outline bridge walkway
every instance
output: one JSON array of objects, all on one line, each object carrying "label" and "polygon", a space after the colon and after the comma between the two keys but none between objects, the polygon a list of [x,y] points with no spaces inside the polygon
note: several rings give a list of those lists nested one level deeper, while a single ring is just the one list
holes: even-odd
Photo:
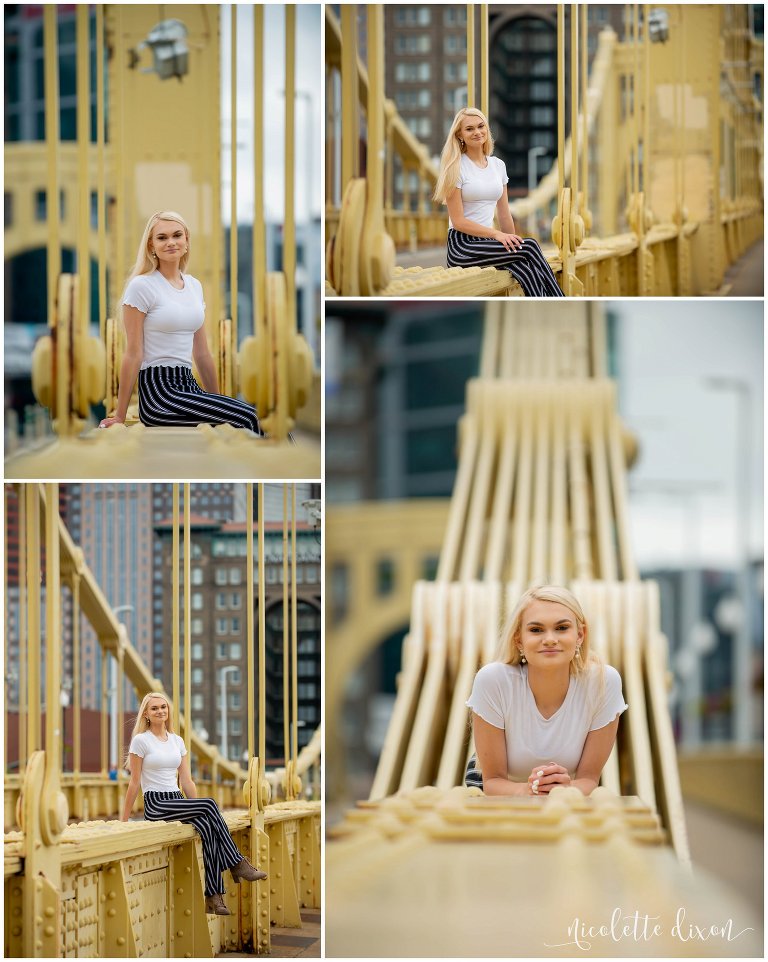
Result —
[{"label": "bridge walkway", "polygon": [[[319,909],[301,909],[301,929],[274,926],[271,930],[271,951],[262,957],[267,958],[321,958],[321,914]],[[219,953],[214,957],[223,959],[246,958],[254,958],[247,953],[230,953]]]}]

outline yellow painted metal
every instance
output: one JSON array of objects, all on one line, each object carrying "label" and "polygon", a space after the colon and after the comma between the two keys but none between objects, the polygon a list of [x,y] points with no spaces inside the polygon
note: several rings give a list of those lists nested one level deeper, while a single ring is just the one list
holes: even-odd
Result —
[{"label": "yellow painted metal", "polygon": [[297,599],[297,542],[296,519],[296,484],[292,484],[291,539],[291,618],[292,688],[291,711],[292,733],[291,758],[291,774],[294,781],[292,787],[294,796],[300,792],[301,785],[296,774],[296,768],[298,753],[298,634]]},{"label": "yellow painted metal", "polygon": [[342,129],[343,133],[341,149],[341,193],[345,194],[348,184],[359,176],[358,143],[359,134],[357,76],[358,71],[357,56],[357,6],[352,4],[342,4],[341,9],[341,56],[342,96]]},{"label": "yellow painted metal", "polygon": [[489,44],[488,21],[488,4],[479,4],[480,26],[480,109],[487,118],[489,115]]},{"label": "yellow painted metal", "polygon": [[44,59],[45,106],[45,130],[47,169],[46,204],[47,248],[47,296],[49,325],[53,326],[58,280],[61,271],[59,182],[58,171],[59,121],[58,46],[57,6],[52,4],[43,7]]},{"label": "yellow painted metal", "polygon": [[96,140],[97,162],[97,202],[98,266],[99,328],[101,339],[106,342],[106,327],[107,317],[112,313],[109,306],[107,288],[107,257],[105,211],[106,192],[105,183],[105,152],[104,133],[105,111],[104,68],[104,4],[97,4],[95,9],[96,63],[95,87],[96,91]]},{"label": "yellow painted metal", "polygon": [[[33,639],[27,629],[28,619],[27,531],[27,500],[24,487],[17,484],[15,488],[18,506],[19,526],[19,565],[18,572],[19,594],[19,637]],[[28,721],[27,717],[29,701],[28,680],[28,658],[26,645],[19,645],[18,716],[19,744],[19,756],[18,771],[22,772],[26,764],[28,753]]]},{"label": "yellow painted metal", "polygon": [[580,62],[580,96],[581,110],[580,117],[581,173],[580,177],[581,191],[579,203],[579,210],[585,225],[585,234],[589,233],[592,226],[592,216],[588,206],[589,200],[589,180],[588,176],[589,154],[589,132],[587,94],[588,57],[589,51],[588,4],[581,4],[579,8],[580,16],[580,29],[582,40]]},{"label": "yellow painted metal", "polygon": [[264,210],[264,11],[262,5],[256,4],[253,8],[254,28],[253,37],[254,55],[253,59],[254,135],[254,217],[252,245],[253,249],[253,290],[254,294],[253,315],[253,332],[259,336],[265,337],[265,288],[267,267],[266,262],[266,226]]},{"label": "yellow painted metal", "polygon": [[285,798],[290,798],[292,793],[292,781],[290,777],[290,732],[288,707],[289,703],[289,673],[290,669],[289,650],[289,641],[288,572],[288,486],[283,485],[283,513],[282,554],[283,568],[282,573],[283,593],[282,616],[283,626],[282,649],[283,683],[282,700],[283,722],[283,741],[285,774],[284,787]]},{"label": "yellow painted metal", "polygon": [[558,146],[557,153],[558,175],[558,192],[561,193],[565,187],[565,95],[564,97],[566,75],[565,70],[565,4],[557,4],[557,65],[558,76],[557,81],[558,99]]},{"label": "yellow painted metal", "polygon": [[[126,207],[127,200],[126,175],[131,166],[128,156],[130,138],[125,137],[126,126],[131,129],[126,117],[127,102],[126,91],[127,78],[123,70],[117,69],[111,73],[108,81],[114,93],[108,108],[114,119],[110,126],[110,140],[115,143],[114,157],[115,179],[114,183],[116,231],[114,241],[116,282],[112,288],[116,293],[129,269],[128,259],[126,255],[128,221]],[[130,39],[126,45],[126,25],[123,5],[116,4],[112,10],[106,3],[104,7],[107,20],[107,30],[113,35],[116,64],[125,64],[126,47],[130,45]]]},{"label": "yellow painted metal", "polygon": [[237,84],[237,4],[232,4],[230,9],[231,13],[231,32],[230,55],[231,60],[230,83],[230,98],[231,126],[230,130],[231,148],[230,181],[231,185],[230,228],[230,276],[229,280],[230,298],[230,313],[235,331],[237,330],[238,312],[238,218],[237,195],[237,155],[238,151],[237,108],[238,93]]},{"label": "yellow painted metal", "polygon": [[89,157],[91,120],[89,63],[90,57],[89,27],[90,9],[88,5],[78,5],[76,9],[76,82],[78,109],[77,114],[77,140],[79,160],[78,187],[78,222],[77,269],[80,280],[79,315],[74,325],[76,350],[81,339],[87,336],[90,319],[90,261],[89,250],[91,186],[89,180]]},{"label": "yellow painted metal", "polygon": [[[247,671],[247,694],[249,719],[253,719],[258,710],[255,700],[254,683],[256,665],[255,661],[254,602],[253,530],[253,484],[249,482],[246,486],[246,556],[247,560],[246,575],[246,596],[247,600],[246,623]],[[247,745],[249,761],[256,756],[256,750],[253,725],[249,723]],[[265,578],[259,555],[258,577],[260,583]],[[261,530],[263,519],[259,513],[259,529]]]},{"label": "yellow painted metal", "polygon": [[475,42],[475,10],[476,8],[474,4],[466,4],[466,32],[467,54],[467,105],[472,106],[476,106],[476,97]]},{"label": "yellow painted metal", "polygon": [[[42,541],[40,534],[40,506],[34,490],[25,486],[26,556],[26,593],[28,609],[27,620],[27,636],[29,640],[29,651],[38,652],[41,648],[41,619],[39,587],[41,583],[40,548]],[[26,701],[27,723],[26,747],[28,759],[41,748],[41,718],[40,689],[41,679],[39,658],[33,657],[27,659],[27,697]]]},{"label": "yellow painted metal", "polygon": [[579,167],[578,161],[579,141],[579,72],[579,59],[578,55],[579,47],[578,29],[579,25],[578,4],[572,3],[570,7],[570,60],[571,74],[570,78],[571,110],[570,128],[571,154],[570,182],[572,203],[577,211],[577,201],[579,185],[578,177]]},{"label": "yellow painted metal", "polygon": [[179,564],[180,560],[179,541],[180,516],[179,511],[179,483],[174,483],[172,487],[172,548],[171,561],[172,609],[172,715],[175,730],[180,732],[180,620],[179,605],[180,601]]},{"label": "yellow painted metal", "polygon": [[296,89],[296,8],[294,4],[288,4],[284,6],[285,28],[285,132],[284,165],[285,187],[283,237],[283,272],[285,276],[287,314],[289,318],[296,318],[296,237],[295,214],[295,111]]},{"label": "yellow painted metal", "polygon": [[258,561],[259,575],[258,584],[259,588],[258,621],[258,667],[259,673],[258,696],[258,731],[259,735],[258,754],[260,761],[259,777],[260,781],[260,809],[264,806],[268,799],[261,799],[261,784],[266,768],[266,622],[265,599],[265,535],[264,486],[262,482],[258,487]]},{"label": "yellow painted metal", "polygon": [[109,654],[108,650],[102,646],[100,651],[101,659],[101,670],[100,728],[100,766],[102,779],[107,779],[109,772],[109,723],[108,680]]},{"label": "yellow painted metal", "polygon": [[82,800],[80,780],[81,775],[81,667],[80,608],[80,576],[79,568],[72,573],[72,639],[73,661],[73,683],[72,688],[73,696],[73,769],[74,791],[74,811],[78,813],[82,811]]},{"label": "yellow painted metal", "polygon": [[189,739],[192,731],[192,725],[191,644],[191,620],[193,601],[193,594],[191,574],[191,487],[189,483],[185,483],[184,488],[184,710],[184,725],[183,730],[185,738]]}]

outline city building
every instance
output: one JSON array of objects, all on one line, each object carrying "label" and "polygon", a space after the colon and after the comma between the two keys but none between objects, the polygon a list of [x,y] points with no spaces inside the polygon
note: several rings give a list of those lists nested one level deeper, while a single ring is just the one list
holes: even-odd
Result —
[{"label": "city building", "polygon": [[[226,718],[226,753],[230,759],[240,759],[247,750],[247,598],[246,521],[218,521],[195,514],[191,519],[191,550],[192,717],[195,730],[206,733],[209,740],[224,746],[223,718]],[[305,745],[320,722],[320,536],[304,521],[297,524],[298,735],[298,747]],[[266,741],[268,761],[283,763],[283,722],[282,703],[283,681],[283,568],[282,521],[265,521],[265,534],[267,659],[265,665],[268,692]],[[170,517],[154,526],[161,546],[161,569],[155,571],[155,583],[163,585],[161,667],[159,675],[170,692],[172,684],[172,629],[171,580],[172,524]],[[226,678],[226,710],[221,701],[221,670],[232,667]],[[254,626],[258,626],[258,584],[254,588]],[[255,545],[258,534],[258,521],[254,526]],[[258,660],[258,644],[253,655]]]}]

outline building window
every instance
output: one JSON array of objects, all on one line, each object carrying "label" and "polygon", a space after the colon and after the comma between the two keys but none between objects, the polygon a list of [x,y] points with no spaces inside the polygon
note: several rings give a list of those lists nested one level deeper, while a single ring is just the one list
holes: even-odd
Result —
[{"label": "building window", "polygon": [[443,9],[443,22],[445,26],[466,26],[466,5],[446,5]]},{"label": "building window", "polygon": [[466,81],[467,77],[467,67],[466,60],[462,62],[449,62],[444,64],[444,78],[446,82]]},{"label": "building window", "polygon": [[306,568],[306,580],[308,584],[317,584],[319,580],[319,567],[316,565],[308,565]]},{"label": "building window", "polygon": [[404,26],[428,26],[431,22],[431,11],[429,7],[425,6],[405,6],[403,7],[398,7],[395,14],[395,21],[397,25]]},{"label": "building window", "polygon": [[191,699],[191,706],[193,710],[203,710],[204,706],[204,697],[202,693],[193,693]]},{"label": "building window", "polygon": [[216,648],[216,655],[217,659],[221,660],[227,658],[228,650],[228,646],[223,643],[217,643]]},{"label": "building window", "polygon": [[466,34],[462,33],[463,34],[450,34],[445,37],[445,51],[449,54],[466,54]]},{"label": "building window", "polygon": [[419,63],[398,63],[395,67],[395,80],[398,82],[408,82],[429,81],[431,77],[431,66],[429,62],[423,62]]},{"label": "building window", "polygon": [[[42,222],[47,221],[47,195],[46,191],[35,191],[35,219]],[[65,220],[65,198],[64,191],[60,189],[60,219]]]},{"label": "building window", "polygon": [[198,586],[203,584],[203,570],[200,568],[193,568],[191,574],[192,584]]},{"label": "building window", "polygon": [[193,610],[203,610],[203,597],[202,593],[198,592],[194,592],[192,595],[192,606]]},{"label": "building window", "polygon": [[232,672],[227,676],[229,684],[235,685],[240,684],[241,680],[241,673],[239,668]]},{"label": "building window", "polygon": [[218,585],[227,585],[227,570],[223,568],[218,568],[215,573],[215,583]]},{"label": "building window", "polygon": [[232,592],[230,598],[230,608],[237,609],[241,607],[241,594],[238,592]]},{"label": "building window", "polygon": [[431,91],[427,89],[416,90],[408,89],[396,91],[395,98],[398,109],[403,110],[419,108],[430,108],[432,99]]},{"label": "building window", "polygon": [[203,644],[197,642],[192,644],[192,660],[203,660]]},{"label": "building window", "polygon": [[228,692],[228,707],[231,709],[237,710],[241,708],[242,702],[242,697],[240,692],[236,691]]},{"label": "building window", "polygon": [[241,631],[240,624],[240,618],[231,618],[231,633],[237,634]]},{"label": "building window", "polygon": [[297,685],[297,694],[299,699],[313,699],[318,697],[318,687],[316,684],[307,682],[302,682]]},{"label": "building window", "polygon": [[192,668],[191,675],[192,679],[192,683],[198,685],[203,684],[203,672],[202,668]]},{"label": "building window", "polygon": [[397,34],[395,38],[395,51],[400,54],[417,53],[428,53],[431,48],[431,37],[427,34]]},{"label": "building window", "polygon": [[385,558],[378,561],[376,567],[376,586],[377,594],[381,597],[391,594],[394,588],[395,574],[394,564],[391,559]]},{"label": "building window", "polygon": [[229,735],[242,735],[242,719],[238,718],[228,718],[229,726]]},{"label": "building window", "polygon": [[216,597],[216,609],[225,609],[227,606],[227,596],[225,592],[217,592]]},{"label": "building window", "polygon": [[227,618],[216,618],[216,634],[223,635],[227,633]]},{"label": "building window", "polygon": [[427,137],[431,135],[431,121],[429,117],[410,117],[404,118],[408,127],[415,136],[420,137]]},{"label": "building window", "polygon": [[241,659],[242,655],[242,648],[240,642],[236,643],[231,643],[229,646],[229,656],[232,661],[237,661]]},{"label": "building window", "polygon": [[226,541],[222,539],[214,539],[212,549],[212,553],[214,557],[222,557],[226,555]]},{"label": "building window", "polygon": [[191,626],[192,632],[194,634],[199,635],[203,633],[203,619],[199,618],[193,618]]},{"label": "building window", "polygon": [[241,584],[242,578],[242,574],[240,568],[229,568],[229,585],[237,585]]}]

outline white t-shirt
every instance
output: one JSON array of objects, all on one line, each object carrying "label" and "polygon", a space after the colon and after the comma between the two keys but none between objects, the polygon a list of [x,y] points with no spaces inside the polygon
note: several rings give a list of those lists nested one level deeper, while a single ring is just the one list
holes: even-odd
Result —
[{"label": "white t-shirt", "polygon": [[614,667],[605,665],[604,688],[600,692],[600,671],[597,667],[577,676],[571,675],[568,691],[562,706],[547,720],[540,713],[528,683],[527,666],[491,662],[481,668],[475,678],[471,695],[465,704],[490,724],[505,731],[508,773],[512,781],[525,781],[535,765],[553,763],[562,764],[574,778],[588,732],[607,726],[628,707],[623,699],[621,677]]},{"label": "white t-shirt", "polygon": [[496,205],[504,192],[508,179],[505,166],[502,160],[494,156],[487,157],[488,163],[486,168],[480,169],[466,154],[462,154],[459,178],[456,185],[461,191],[464,217],[484,227],[493,227],[493,221]]},{"label": "white t-shirt", "polygon": [[194,334],[204,323],[205,305],[202,286],[198,280],[190,275],[183,273],[184,287],[178,291],[157,269],[153,273],[135,276],[127,286],[122,303],[136,308],[146,315],[143,323],[144,355],[141,369],[156,366],[191,366],[193,338]]},{"label": "white t-shirt", "polygon": [[168,739],[165,743],[149,731],[134,736],[130,744],[129,752],[142,758],[141,785],[142,792],[151,791],[177,791],[179,787],[177,773],[183,755],[188,754],[182,738],[172,733],[167,733]]}]

